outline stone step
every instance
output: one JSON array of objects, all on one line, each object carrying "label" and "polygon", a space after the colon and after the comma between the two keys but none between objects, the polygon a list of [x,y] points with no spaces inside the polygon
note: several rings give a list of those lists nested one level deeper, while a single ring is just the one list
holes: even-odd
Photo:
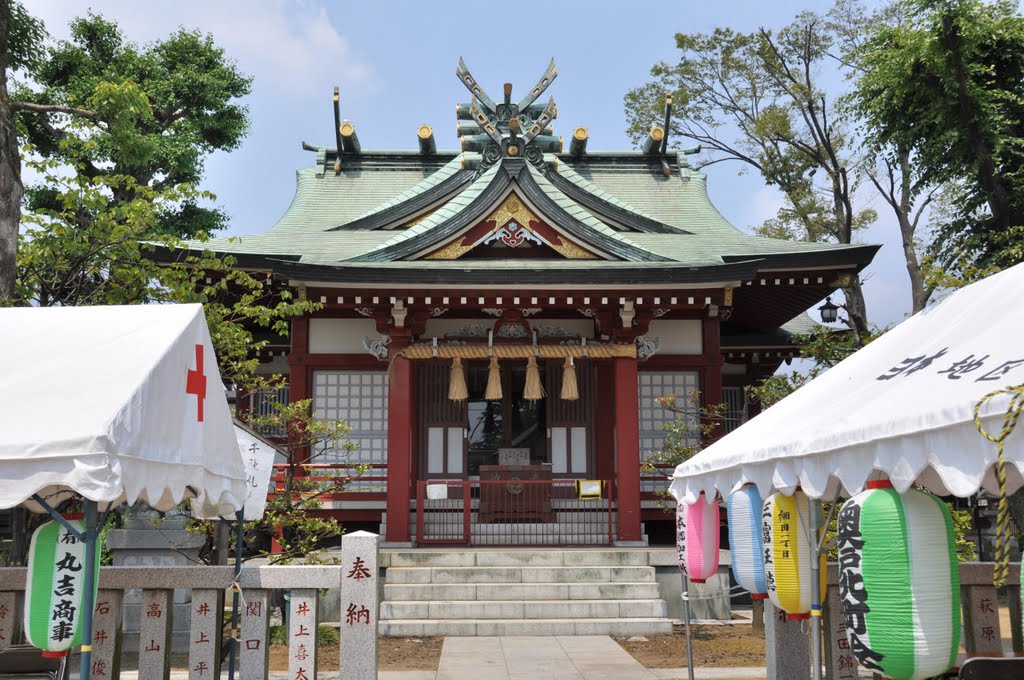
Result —
[{"label": "stone step", "polygon": [[641,549],[630,549],[600,548],[581,550],[526,550],[520,549],[498,550],[461,550],[420,548],[415,550],[384,550],[390,567],[454,567],[543,566],[647,566],[649,562],[648,551]]},{"label": "stone step", "polygon": [[384,601],[432,601],[436,600],[451,601],[455,600],[464,601],[482,600],[486,601],[559,600],[594,600],[603,599],[622,600],[631,599],[638,600],[655,599],[661,597],[657,582],[596,582],[567,583],[460,584],[398,584],[387,582],[384,587]]},{"label": "stone step", "polygon": [[445,620],[458,619],[536,619],[661,618],[666,616],[666,603],[661,599],[631,600],[477,600],[385,601],[381,603],[380,618],[392,620],[425,619]]},{"label": "stone step", "polygon": [[447,584],[501,583],[505,584],[524,583],[628,582],[654,581],[655,575],[654,566],[616,566],[612,567],[598,566],[502,566],[490,567],[474,566],[470,567],[390,567],[385,575],[389,584],[403,584],[424,583]]},{"label": "stone step", "polygon": [[[580,547],[612,545],[607,533],[576,535],[569,536],[556,534],[538,534],[500,535],[477,534],[473,532],[470,539],[473,546],[576,546]],[[424,535],[423,541],[439,543],[457,543],[462,542],[462,534],[447,534],[438,532]],[[417,540],[415,534],[412,540]]]},{"label": "stone step", "polygon": [[581,618],[577,619],[492,619],[434,620],[416,619],[380,620],[379,625],[380,634],[386,636],[422,636],[431,635],[454,636],[496,636],[605,635],[656,635],[673,633],[671,620],[664,618],[596,619]]}]

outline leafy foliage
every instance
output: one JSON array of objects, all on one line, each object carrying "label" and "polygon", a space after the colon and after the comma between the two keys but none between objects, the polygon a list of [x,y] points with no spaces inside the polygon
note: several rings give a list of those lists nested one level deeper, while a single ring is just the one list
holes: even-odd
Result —
[{"label": "leafy foliage", "polygon": [[[663,424],[662,428],[665,432],[665,440],[656,451],[648,452],[641,463],[641,472],[655,474],[662,473],[667,469],[671,469],[700,452],[704,442],[718,433],[725,416],[727,404],[718,404],[702,407],[699,392],[694,390],[685,397],[685,404],[680,404],[677,394],[664,395],[655,399],[659,406],[675,414],[674,419]],[[675,502],[665,489],[657,492],[659,506],[667,512],[674,512]]]},{"label": "leafy foliage", "polygon": [[[675,35],[680,54],[677,63],[660,63],[651,68],[652,81],[625,94],[628,134],[638,142],[659,119],[667,93],[672,95],[675,106],[669,126],[674,137],[697,141],[708,153],[703,166],[726,160],[738,161],[761,174],[766,183],[779,188],[787,201],[776,217],[755,229],[762,236],[819,242],[852,243],[857,232],[878,217],[872,207],[860,206],[856,195],[861,178],[856,172],[856,148],[834,100],[821,85],[822,72],[832,65],[830,53],[838,41],[831,24],[819,15],[807,11],[777,32],[762,29],[749,34],[720,27],[709,33]],[[857,332],[867,332],[867,314],[859,281],[854,279],[844,289],[850,326]]]},{"label": "leafy foliage", "polygon": [[[198,184],[202,177],[204,159],[212,152],[236,149],[248,128],[247,110],[237,100],[250,92],[252,79],[241,74],[208,35],[181,29],[161,41],[142,47],[127,41],[116,24],[92,13],[71,23],[71,38],[48,48],[31,72],[32,82],[18,87],[13,96],[24,102],[85,108],[95,115],[82,121],[62,113],[23,109],[19,117],[22,133],[38,154],[73,166],[90,178],[106,175],[129,177],[135,181],[112,187],[118,200],[131,200],[144,186],[161,189]],[[189,238],[223,227],[227,218],[222,211],[187,200],[160,215],[155,232]],[[32,208],[54,208],[45,202],[46,194],[37,192],[29,198]]]},{"label": "leafy foliage", "polygon": [[747,395],[763,409],[769,407],[798,389],[855,352],[880,334],[876,329],[871,335],[857,336],[851,333],[838,331],[825,327],[816,327],[813,332],[805,335],[798,335],[793,339],[800,349],[800,356],[813,362],[806,371],[794,371],[787,373],[777,373],[765,379],[760,384],[746,387]]},{"label": "leafy foliage", "polygon": [[[248,416],[248,422],[254,429],[286,432],[285,455],[286,465],[277,482],[277,492],[268,498],[264,517],[259,521],[245,523],[245,531],[252,535],[274,535],[280,552],[262,552],[274,564],[286,564],[301,558],[307,564],[331,562],[324,547],[324,541],[342,536],[343,528],[335,518],[319,515],[325,496],[342,492],[347,484],[367,471],[369,466],[358,464],[340,467],[316,468],[318,459],[326,457],[343,460],[356,449],[355,443],[344,439],[351,429],[342,421],[330,421],[318,418],[313,413],[311,400],[307,399],[285,404],[275,404],[274,412],[263,416]],[[266,389],[280,383],[280,378],[250,380],[247,389]]]},{"label": "leafy foliage", "polygon": [[913,153],[915,175],[920,180],[954,185],[958,209],[940,229],[932,250],[942,268],[957,270],[1018,263],[1021,252],[1007,232],[1024,224],[1024,66],[1024,20],[1016,3],[1003,0],[908,0],[899,4],[906,10],[903,22],[875,25],[856,56],[862,71],[856,81],[855,105],[873,139]]},{"label": "leafy foliage", "polygon": [[43,56],[43,45],[47,35],[43,22],[27,12],[22,3],[11,0],[8,4],[8,22],[7,51],[4,57],[4,63],[7,69],[14,71],[33,68],[39,63]]},{"label": "leafy foliage", "polygon": [[[288,290],[274,285],[272,280],[234,267],[234,259],[205,252],[173,250],[183,244],[173,237],[156,234],[161,216],[204,194],[186,184],[161,189],[134,185],[134,178],[107,174],[89,178],[86,173],[66,174],[55,160],[29,159],[28,164],[41,177],[37,190],[48,192],[48,203],[57,209],[38,209],[24,215],[26,226],[18,253],[17,303],[41,306],[202,302],[221,371],[243,393],[280,387],[283,379],[261,373],[258,352],[268,344],[270,336],[287,336],[290,318],[316,310],[319,304],[293,299]],[[282,551],[272,556],[273,562],[287,562],[302,558],[307,562],[323,561],[322,543],[343,533],[337,520],[318,516],[324,494],[339,493],[348,481],[365,470],[357,465],[320,478],[308,465],[326,453],[350,452],[354,445],[344,440],[349,428],[341,421],[327,421],[314,417],[309,399],[289,404],[278,404],[276,412],[250,420],[252,428],[286,431],[287,443],[282,445],[287,463],[279,479],[279,493],[270,496],[263,520],[246,523],[247,543],[257,534],[276,535]],[[191,530],[206,533],[212,547],[215,531],[213,522],[195,522]],[[115,187],[132,184],[132,199],[116,192]]]}]

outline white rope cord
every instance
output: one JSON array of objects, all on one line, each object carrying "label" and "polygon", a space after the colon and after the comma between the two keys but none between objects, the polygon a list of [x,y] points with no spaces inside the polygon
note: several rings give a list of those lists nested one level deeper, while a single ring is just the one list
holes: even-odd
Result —
[{"label": "white rope cord", "polygon": [[682,600],[689,601],[695,601],[717,599],[724,597],[738,597],[749,593],[750,592],[740,586],[734,586],[727,590],[721,590],[705,593],[698,595],[689,595],[688,591],[684,591],[681,595]]}]

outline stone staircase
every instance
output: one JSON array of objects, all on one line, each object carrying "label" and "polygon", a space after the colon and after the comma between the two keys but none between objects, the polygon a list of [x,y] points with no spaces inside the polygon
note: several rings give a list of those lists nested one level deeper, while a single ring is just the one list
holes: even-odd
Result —
[{"label": "stone staircase", "polygon": [[610,635],[671,634],[672,627],[646,550],[610,549],[575,550],[571,549],[441,550],[420,549],[382,551],[381,556],[387,571],[380,611],[380,633],[387,636]]},{"label": "stone staircase", "polygon": [[[493,546],[492,551],[511,546],[598,546],[611,545],[618,531],[617,511],[598,510],[591,512],[566,512],[559,505],[568,501],[553,500],[554,522],[521,523],[479,522],[478,499],[473,499],[472,512],[470,516],[469,541],[472,546]],[[461,507],[455,507],[449,510],[432,509],[424,515],[423,540],[438,543],[461,544],[464,539],[463,515]],[[416,543],[419,538],[416,512],[410,513],[409,523],[412,543]],[[382,517],[379,533],[385,537],[387,530],[387,512]],[[645,546],[649,539],[644,532],[640,540]]]}]

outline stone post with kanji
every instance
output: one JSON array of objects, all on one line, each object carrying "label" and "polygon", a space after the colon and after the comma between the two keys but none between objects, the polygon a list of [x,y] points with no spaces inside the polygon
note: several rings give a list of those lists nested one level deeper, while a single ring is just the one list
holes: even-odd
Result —
[{"label": "stone post with kanji", "polygon": [[378,660],[377,637],[379,602],[378,580],[379,576],[378,567],[379,536],[365,531],[358,531],[344,536],[342,541],[341,600],[341,643],[340,680],[376,680],[378,676]]},{"label": "stone post with kanji", "polygon": [[804,621],[788,620],[785,612],[775,607],[770,601],[766,601],[764,609],[767,679],[772,680],[810,680],[810,644],[808,639],[807,628]]}]

